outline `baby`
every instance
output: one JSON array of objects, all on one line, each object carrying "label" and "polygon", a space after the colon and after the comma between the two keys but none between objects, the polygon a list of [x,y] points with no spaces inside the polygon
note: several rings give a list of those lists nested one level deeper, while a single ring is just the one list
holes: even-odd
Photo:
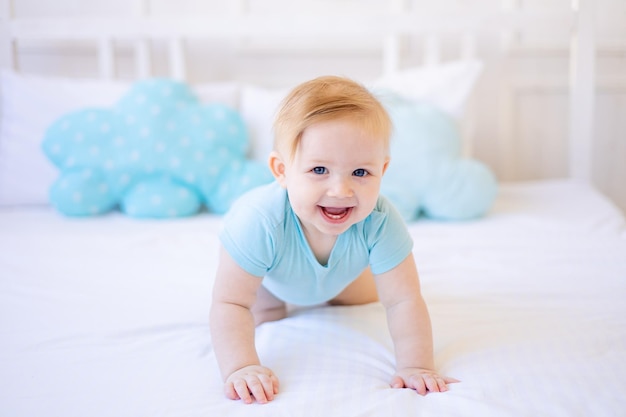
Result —
[{"label": "baby", "polygon": [[290,92],[283,102],[276,119],[274,149],[269,158],[269,167],[277,181],[248,192],[237,201],[226,216],[220,237],[222,246],[214,288],[210,322],[212,339],[220,370],[225,381],[225,395],[231,399],[241,399],[246,403],[271,401],[279,391],[279,380],[272,371],[261,364],[254,344],[255,326],[267,321],[278,320],[286,316],[286,303],[301,305],[325,303],[336,305],[356,305],[380,301],[386,309],[389,328],[395,346],[396,372],[391,381],[393,388],[411,388],[422,394],[446,391],[449,383],[459,381],[438,374],[434,369],[432,333],[429,315],[420,291],[419,279],[412,253],[412,240],[399,214],[385,198],[379,195],[381,180],[390,161],[389,142],[392,126],[388,115],[378,100],[364,87],[346,78],[326,76],[303,83]]}]

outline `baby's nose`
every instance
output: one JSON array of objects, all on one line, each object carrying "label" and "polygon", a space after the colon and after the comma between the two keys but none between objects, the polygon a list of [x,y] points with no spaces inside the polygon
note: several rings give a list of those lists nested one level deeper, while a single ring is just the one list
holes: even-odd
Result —
[{"label": "baby's nose", "polygon": [[337,198],[345,198],[353,196],[353,192],[350,179],[346,179],[340,178],[335,180],[330,188],[329,187],[328,194],[329,196]]}]

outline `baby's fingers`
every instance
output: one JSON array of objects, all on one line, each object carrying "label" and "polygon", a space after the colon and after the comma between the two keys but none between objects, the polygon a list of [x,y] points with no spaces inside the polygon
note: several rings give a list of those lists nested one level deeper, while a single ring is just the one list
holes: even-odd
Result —
[{"label": "baby's fingers", "polygon": [[225,396],[229,399],[234,400],[238,400],[241,398],[240,397],[236,390],[234,386],[234,382],[227,382],[224,386],[224,390]]},{"label": "baby's fingers", "polygon": [[278,393],[278,380],[273,374],[271,375],[260,374],[258,377],[263,389],[264,394],[267,400],[270,401],[274,399],[274,395]]},{"label": "baby's fingers", "polygon": [[426,380],[426,375],[422,376],[423,375],[415,375],[410,377],[406,387],[414,389],[417,393],[421,395],[425,395],[428,391]]},{"label": "baby's fingers", "polygon": [[260,366],[247,366],[235,372],[225,381],[224,390],[226,397],[233,400],[241,399],[245,403],[250,404],[255,400],[259,403],[266,403],[274,399],[275,395],[278,394],[279,385],[278,378],[267,368]]},{"label": "baby's fingers", "polygon": [[448,384],[452,383],[456,383],[461,382],[454,378],[443,376],[436,374],[422,374],[420,375],[414,375],[411,379],[411,383],[416,391],[422,395],[424,395],[428,392],[444,392],[449,390]]},{"label": "baby's fingers", "polygon": [[443,392],[448,390],[447,384],[445,382],[440,376],[431,374],[424,374],[421,379],[423,380],[423,384],[427,390],[421,391],[418,390],[419,393],[423,395],[429,392]]},{"label": "baby's fingers", "polygon": [[392,388],[404,388],[405,386],[404,380],[399,376],[395,375],[397,376],[394,376],[390,384]]},{"label": "baby's fingers", "polygon": [[[247,386],[250,392],[257,402],[262,404],[267,402],[273,398],[273,389],[270,384],[272,398],[268,398],[268,395],[266,395],[266,389],[265,384],[260,380],[265,379],[269,380],[269,377],[262,375],[250,377],[247,381]],[[246,399],[242,398],[246,403],[250,403],[252,401],[246,401]]]},{"label": "baby's fingers", "polygon": [[245,403],[250,404],[255,400],[259,403],[263,404],[274,399],[274,395],[278,393],[278,381],[276,377],[272,377],[265,375],[260,375],[256,376],[249,376],[244,379],[239,379],[231,383],[226,384],[225,391],[227,398],[234,400],[240,399]]},{"label": "baby's fingers", "polygon": [[230,399],[235,400],[240,399],[244,402],[248,404],[252,403],[252,398],[249,391],[247,383],[244,379],[238,379],[230,383],[227,383],[225,388],[226,396]]},{"label": "baby's fingers", "polygon": [[273,374],[272,373],[269,377],[271,382],[272,390],[267,392],[271,392],[275,395],[278,394],[279,390],[279,381],[277,377]]},{"label": "baby's fingers", "polygon": [[449,390],[448,384],[453,383],[460,382],[459,380],[429,372],[419,372],[401,376],[403,375],[397,375],[392,379],[391,386],[394,388],[405,388],[403,387],[414,389],[419,395],[425,395],[430,392],[444,392]]}]

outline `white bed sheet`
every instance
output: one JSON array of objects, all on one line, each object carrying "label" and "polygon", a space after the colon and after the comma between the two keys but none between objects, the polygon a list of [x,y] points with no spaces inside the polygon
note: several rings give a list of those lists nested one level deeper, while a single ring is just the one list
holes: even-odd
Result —
[{"label": "white bed sheet", "polygon": [[494,208],[485,219],[461,223],[419,222],[410,225],[424,293],[433,320],[437,368],[443,373],[463,380],[448,392],[421,397],[410,390],[394,390],[387,387],[395,366],[382,305],[295,309],[287,319],[257,328],[257,344],[261,359],[279,375],[282,390],[274,402],[266,405],[247,405],[223,398],[207,325],[221,218],[209,215],[173,221],[137,221],[115,214],[96,219],[65,219],[47,208],[0,210],[0,416],[328,416],[618,416],[626,414],[626,239],[623,215],[594,190],[571,180],[502,185]]}]

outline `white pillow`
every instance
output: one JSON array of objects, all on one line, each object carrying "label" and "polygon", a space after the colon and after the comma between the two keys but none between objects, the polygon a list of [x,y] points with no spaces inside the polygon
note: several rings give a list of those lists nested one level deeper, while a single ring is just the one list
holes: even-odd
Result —
[{"label": "white pillow", "polygon": [[[390,90],[403,97],[410,100],[431,103],[459,120],[462,116],[468,99],[483,66],[482,62],[477,60],[464,60],[462,61],[451,61],[437,66],[417,67],[404,70],[382,77],[375,81],[362,83],[372,90]],[[290,89],[269,89],[251,85],[244,85],[242,89],[240,107],[243,118],[252,134],[253,150],[252,158],[262,163],[267,163],[267,157],[273,146],[273,121],[281,101],[288,93]]]},{"label": "white pillow", "polygon": [[129,86],[124,83],[83,80],[57,79],[18,74],[4,70],[0,75],[0,89],[2,96],[2,117],[0,123],[0,205],[39,204],[47,204],[49,187],[57,176],[57,170],[46,158],[39,147],[45,130],[53,121],[65,113],[89,106],[111,106]]},{"label": "white pillow", "polygon": [[483,63],[478,60],[465,60],[461,61],[452,61],[444,64],[433,66],[417,67],[399,71],[382,77],[377,80],[371,85],[371,89],[388,89],[407,99],[414,101],[427,102],[434,105],[457,119],[462,117],[467,101],[476,82],[483,69]]},{"label": "white pillow", "polygon": [[236,82],[216,82],[210,83],[191,85],[193,91],[201,103],[219,103],[224,104],[234,109],[238,109],[239,105],[240,85]]},{"label": "white pillow", "polygon": [[[1,113],[0,124],[0,206],[49,204],[48,195],[50,187],[58,175],[58,170],[47,160],[40,147],[46,129],[55,120],[64,114],[86,107],[112,107],[131,85],[127,82],[87,79],[83,80],[55,77],[46,77],[20,74],[7,70],[0,72]],[[202,102],[222,102],[233,107],[237,107],[239,90],[236,83],[211,83],[197,86],[194,90]]]},{"label": "white pillow", "polygon": [[271,89],[250,85],[243,85],[241,91],[240,111],[243,119],[248,129],[252,143],[250,158],[263,164],[267,163],[269,155],[273,147],[273,122],[277,112],[280,103],[290,90],[289,88]]}]

